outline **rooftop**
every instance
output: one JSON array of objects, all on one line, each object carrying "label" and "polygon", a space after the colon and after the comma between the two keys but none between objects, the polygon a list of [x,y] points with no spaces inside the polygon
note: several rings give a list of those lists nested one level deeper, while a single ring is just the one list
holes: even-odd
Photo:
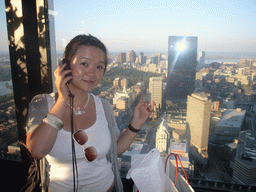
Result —
[{"label": "rooftop", "polygon": [[185,140],[175,139],[171,139],[170,144],[170,148],[172,152],[177,151],[183,152],[186,153],[188,148],[187,147],[187,141]]},{"label": "rooftop", "polygon": [[239,108],[235,109],[229,109],[225,111],[220,121],[218,122],[217,127],[229,127],[240,128],[243,122],[245,115],[246,110],[242,110]]},{"label": "rooftop", "polygon": [[148,145],[144,143],[132,143],[132,144],[129,149],[125,152],[124,151],[123,155],[128,156],[139,154],[144,154],[148,152]]},{"label": "rooftop", "polygon": [[198,99],[205,101],[209,100],[208,99],[208,97],[206,93],[205,92],[202,92],[198,93],[192,93],[191,96]]},{"label": "rooftop", "polygon": [[237,161],[241,162],[239,163],[241,164],[249,169],[255,169],[256,167],[256,132],[250,131],[242,131],[239,136],[240,139],[238,143],[239,145],[243,145],[243,147],[238,147],[237,150],[236,162]]}]

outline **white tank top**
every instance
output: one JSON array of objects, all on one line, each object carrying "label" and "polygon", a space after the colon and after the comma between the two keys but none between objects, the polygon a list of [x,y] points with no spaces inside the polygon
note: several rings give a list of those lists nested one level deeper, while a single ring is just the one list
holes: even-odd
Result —
[{"label": "white tank top", "polygon": [[[83,150],[80,146],[75,143],[75,148],[77,161],[78,175],[78,184],[82,191],[107,191],[112,184],[114,180],[114,176],[111,163],[107,161],[106,156],[109,151],[111,144],[111,138],[109,130],[102,103],[100,99],[92,94],[94,99],[96,107],[96,122],[89,128],[84,130],[88,136],[88,140],[85,146],[93,146],[97,150],[98,156],[93,162],[87,163],[84,157]],[[73,182],[72,161],[71,138],[71,133],[64,130],[58,132],[56,141],[51,151],[46,157],[50,165],[50,189],[59,188],[68,189],[64,191],[69,191],[73,189]]]}]

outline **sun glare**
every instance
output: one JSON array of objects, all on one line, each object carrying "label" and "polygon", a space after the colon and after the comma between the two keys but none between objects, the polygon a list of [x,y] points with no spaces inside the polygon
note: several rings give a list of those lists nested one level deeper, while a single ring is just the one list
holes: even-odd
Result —
[{"label": "sun glare", "polygon": [[180,41],[182,42],[178,42],[176,45],[178,51],[180,52],[185,50],[186,49],[186,45],[184,41]]}]

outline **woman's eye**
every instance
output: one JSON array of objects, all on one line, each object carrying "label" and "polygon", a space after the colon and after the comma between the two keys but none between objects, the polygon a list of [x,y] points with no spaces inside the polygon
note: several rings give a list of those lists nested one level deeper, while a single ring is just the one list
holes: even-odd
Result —
[{"label": "woman's eye", "polygon": [[101,66],[101,65],[96,68],[100,69],[104,69],[104,66]]},{"label": "woman's eye", "polygon": [[81,65],[85,66],[89,66],[88,65],[86,62],[82,62]]}]

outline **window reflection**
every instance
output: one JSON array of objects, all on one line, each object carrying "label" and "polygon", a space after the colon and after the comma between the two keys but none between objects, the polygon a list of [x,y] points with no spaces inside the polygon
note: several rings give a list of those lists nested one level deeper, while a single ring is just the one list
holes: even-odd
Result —
[{"label": "window reflection", "polygon": [[9,55],[9,53],[5,53],[1,52],[0,55],[0,157],[3,158],[11,159],[16,160],[20,160],[20,152],[17,125],[16,115],[15,108],[13,93],[13,89],[10,64]]},{"label": "window reflection", "polygon": [[[19,142],[17,124],[16,113],[15,109],[16,109],[14,101],[13,90],[12,78],[10,61],[10,57],[8,49],[7,25],[2,25],[3,27],[1,30],[1,38],[0,63],[0,158],[14,160],[19,161],[21,160]],[[0,2],[1,12],[1,19],[2,17],[6,24],[6,14],[4,9],[5,5],[3,0]]]},{"label": "window reflection", "polygon": [[[205,29],[194,34],[198,37],[189,37],[182,42],[184,33],[176,36],[168,36],[175,33],[171,30],[167,33],[169,27],[165,25],[171,17],[168,9],[161,10],[169,13],[160,17],[152,11],[153,20],[147,12],[147,20],[153,23],[155,18],[160,23],[164,21],[163,27],[150,28],[142,22],[139,28],[129,26],[134,24],[131,11],[124,6],[124,15],[120,14],[120,18],[129,19],[129,25],[122,31],[121,22],[114,21],[115,30],[111,27],[112,16],[116,14],[111,12],[111,16],[106,15],[95,22],[94,17],[86,17],[85,21],[73,15],[68,17],[69,29],[65,31],[64,13],[68,13],[71,7],[65,7],[56,0],[55,4],[56,18],[56,34],[57,45],[65,42],[70,35],[70,31],[80,27],[75,33],[90,33],[103,38],[112,50],[110,54],[110,59],[107,71],[100,85],[94,90],[94,94],[107,99],[113,106],[118,126],[121,132],[132,118],[132,110],[142,93],[148,93],[156,102],[152,103],[154,112],[149,120],[145,124],[130,148],[122,157],[121,175],[125,178],[130,166],[131,154],[147,153],[150,149],[157,147],[163,156],[172,151],[177,151],[185,158],[184,162],[189,161],[186,168],[194,171],[190,178],[232,183],[250,184],[237,179],[240,169],[237,168],[240,162],[248,164],[243,153],[249,154],[251,160],[255,162],[255,146],[244,151],[237,152],[241,137],[239,134],[246,132],[255,131],[256,119],[256,67],[256,52],[246,52],[250,46],[246,40],[241,40],[242,43],[221,37],[217,40],[219,31],[215,31],[212,27],[209,32],[210,36],[205,39],[204,33]],[[149,32],[152,33],[157,31],[167,39],[154,39],[153,34],[149,39],[156,44],[160,42],[165,45],[169,44],[165,51],[160,52],[154,52],[154,46],[148,46],[147,50],[152,48],[151,52],[145,52],[145,47],[137,45],[139,41],[142,45]],[[201,10],[197,12],[191,9],[186,11],[186,6],[179,5],[181,16],[176,13],[172,16],[179,18],[175,31],[187,26],[187,22],[193,14],[197,17],[198,12],[208,17],[209,15]],[[191,27],[200,28],[211,23],[219,23],[218,18],[211,20],[198,20],[199,25],[191,20]],[[120,30],[120,37],[114,38],[116,48],[110,43],[112,35],[106,36],[108,28],[113,30],[109,33]],[[99,4],[91,6],[92,10],[101,11],[105,9],[110,10],[114,7]],[[224,8],[238,9],[239,5],[222,3]],[[222,31],[228,31],[229,36],[233,35],[232,27],[222,26]],[[129,39],[125,39],[126,35],[133,37],[137,42],[131,43]],[[158,2],[152,6],[156,11],[162,3]],[[241,38],[249,37],[251,27]],[[117,43],[121,43],[133,50],[129,51]],[[139,13],[146,10],[141,5]],[[174,25],[176,20],[172,19],[170,27]],[[144,22],[144,16],[138,15],[137,19],[141,17]],[[211,40],[220,41],[218,45]],[[148,31],[140,32],[145,27]],[[240,112],[243,114],[241,120],[239,116]],[[199,8],[208,6],[201,4]],[[231,14],[226,10],[221,10],[226,13]],[[140,39],[140,34],[146,35]],[[239,46],[239,52],[234,49]],[[58,54],[61,58],[62,51]],[[161,102],[156,100],[161,97]],[[101,28],[105,30],[101,34]],[[72,26],[71,22],[77,23]],[[59,45],[58,51],[62,50]],[[245,140],[243,145],[248,144]],[[209,46],[207,50],[206,41]],[[79,25],[78,21],[84,25]],[[132,36],[134,32],[137,36]],[[105,22],[108,26],[104,27]]]}]

